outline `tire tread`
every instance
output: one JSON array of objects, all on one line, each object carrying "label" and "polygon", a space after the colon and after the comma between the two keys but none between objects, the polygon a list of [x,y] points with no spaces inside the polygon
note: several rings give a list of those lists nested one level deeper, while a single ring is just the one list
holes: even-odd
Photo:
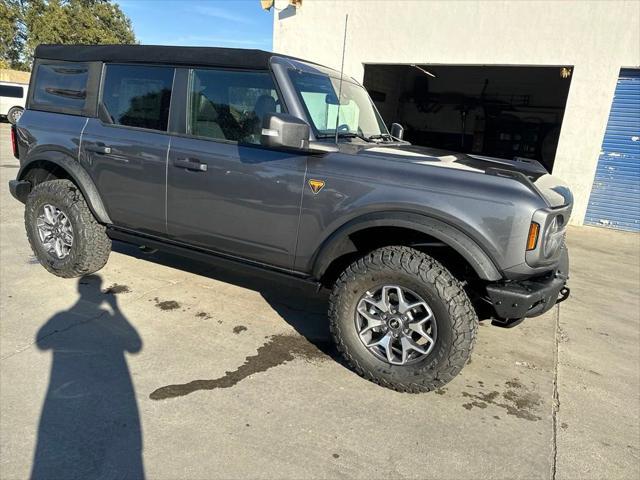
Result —
[{"label": "tire tread", "polygon": [[[25,209],[25,226],[30,245],[34,253],[44,268],[55,275],[65,278],[73,278],[93,273],[99,270],[107,263],[111,250],[111,241],[106,233],[106,228],[98,222],[89,208],[80,190],[72,181],[65,179],[57,179],[43,182],[35,186],[28,196]],[[78,248],[73,262],[58,269],[50,260],[41,257],[37,244],[38,240],[32,226],[37,216],[37,207],[42,198],[49,199],[54,199],[63,206],[74,227],[74,248]]]},{"label": "tire tread", "polygon": [[[379,385],[401,392],[417,393],[430,391],[439,388],[453,379],[468,361],[476,341],[478,322],[476,313],[460,281],[456,278],[441,264],[427,254],[406,246],[390,246],[375,250],[349,265],[337,279],[329,299],[329,314],[331,334],[338,350],[351,368],[361,376]],[[452,322],[453,334],[453,342],[447,356],[439,365],[437,370],[417,372],[413,381],[390,380],[377,374],[363,365],[345,342],[338,319],[342,315],[349,315],[346,304],[340,301],[349,286],[356,278],[371,272],[382,272],[387,269],[404,272],[415,277],[420,281],[434,285],[440,297],[446,305]]]}]

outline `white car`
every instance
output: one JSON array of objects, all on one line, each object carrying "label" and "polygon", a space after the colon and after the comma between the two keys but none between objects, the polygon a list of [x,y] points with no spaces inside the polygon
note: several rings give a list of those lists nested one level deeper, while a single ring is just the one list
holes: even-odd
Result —
[{"label": "white car", "polygon": [[24,84],[0,81],[0,116],[6,116],[7,120],[12,124],[16,124],[23,112],[27,95],[28,85]]}]

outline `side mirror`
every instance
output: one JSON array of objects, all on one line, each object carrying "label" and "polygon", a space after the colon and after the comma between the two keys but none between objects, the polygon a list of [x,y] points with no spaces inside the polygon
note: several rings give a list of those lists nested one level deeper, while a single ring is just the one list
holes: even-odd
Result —
[{"label": "side mirror", "polygon": [[272,113],[264,115],[262,122],[262,126],[260,142],[263,146],[272,147],[281,147],[307,150],[309,146],[310,127],[308,123],[294,116],[281,113]]},{"label": "side mirror", "polygon": [[404,129],[400,124],[396,123],[392,123],[391,125],[390,132],[391,136],[399,140],[402,140],[403,138],[404,133]]}]

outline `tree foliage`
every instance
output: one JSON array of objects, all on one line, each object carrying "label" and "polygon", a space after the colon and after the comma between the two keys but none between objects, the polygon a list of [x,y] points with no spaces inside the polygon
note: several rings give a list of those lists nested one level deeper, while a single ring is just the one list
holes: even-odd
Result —
[{"label": "tree foliage", "polygon": [[19,12],[15,3],[7,0],[0,0],[0,68],[8,68],[19,63],[19,56],[21,37],[19,30]]},{"label": "tree foliage", "polygon": [[130,19],[123,13],[118,4],[110,0],[0,0],[0,66],[25,70],[29,69],[33,58],[33,53],[36,46],[43,43],[70,44],[113,44],[136,43]]}]

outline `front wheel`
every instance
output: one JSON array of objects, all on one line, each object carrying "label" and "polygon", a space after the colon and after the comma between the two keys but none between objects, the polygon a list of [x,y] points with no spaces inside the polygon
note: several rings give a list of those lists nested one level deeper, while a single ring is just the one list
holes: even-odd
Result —
[{"label": "front wheel", "polygon": [[73,182],[64,179],[41,182],[31,191],[27,199],[25,209],[25,226],[29,242],[36,258],[49,272],[60,277],[69,278],[77,277],[96,272],[104,266],[108,259],[111,249],[111,241],[107,236],[105,227],[97,222],[89,208],[81,192]]},{"label": "front wheel", "polygon": [[408,247],[392,246],[375,250],[352,264],[339,276],[332,293],[329,313],[332,334],[337,347],[348,363],[359,375],[383,386],[402,392],[422,392],[434,390],[451,381],[468,362],[476,337],[478,321],[475,311],[461,284],[445,267],[428,255]]}]

